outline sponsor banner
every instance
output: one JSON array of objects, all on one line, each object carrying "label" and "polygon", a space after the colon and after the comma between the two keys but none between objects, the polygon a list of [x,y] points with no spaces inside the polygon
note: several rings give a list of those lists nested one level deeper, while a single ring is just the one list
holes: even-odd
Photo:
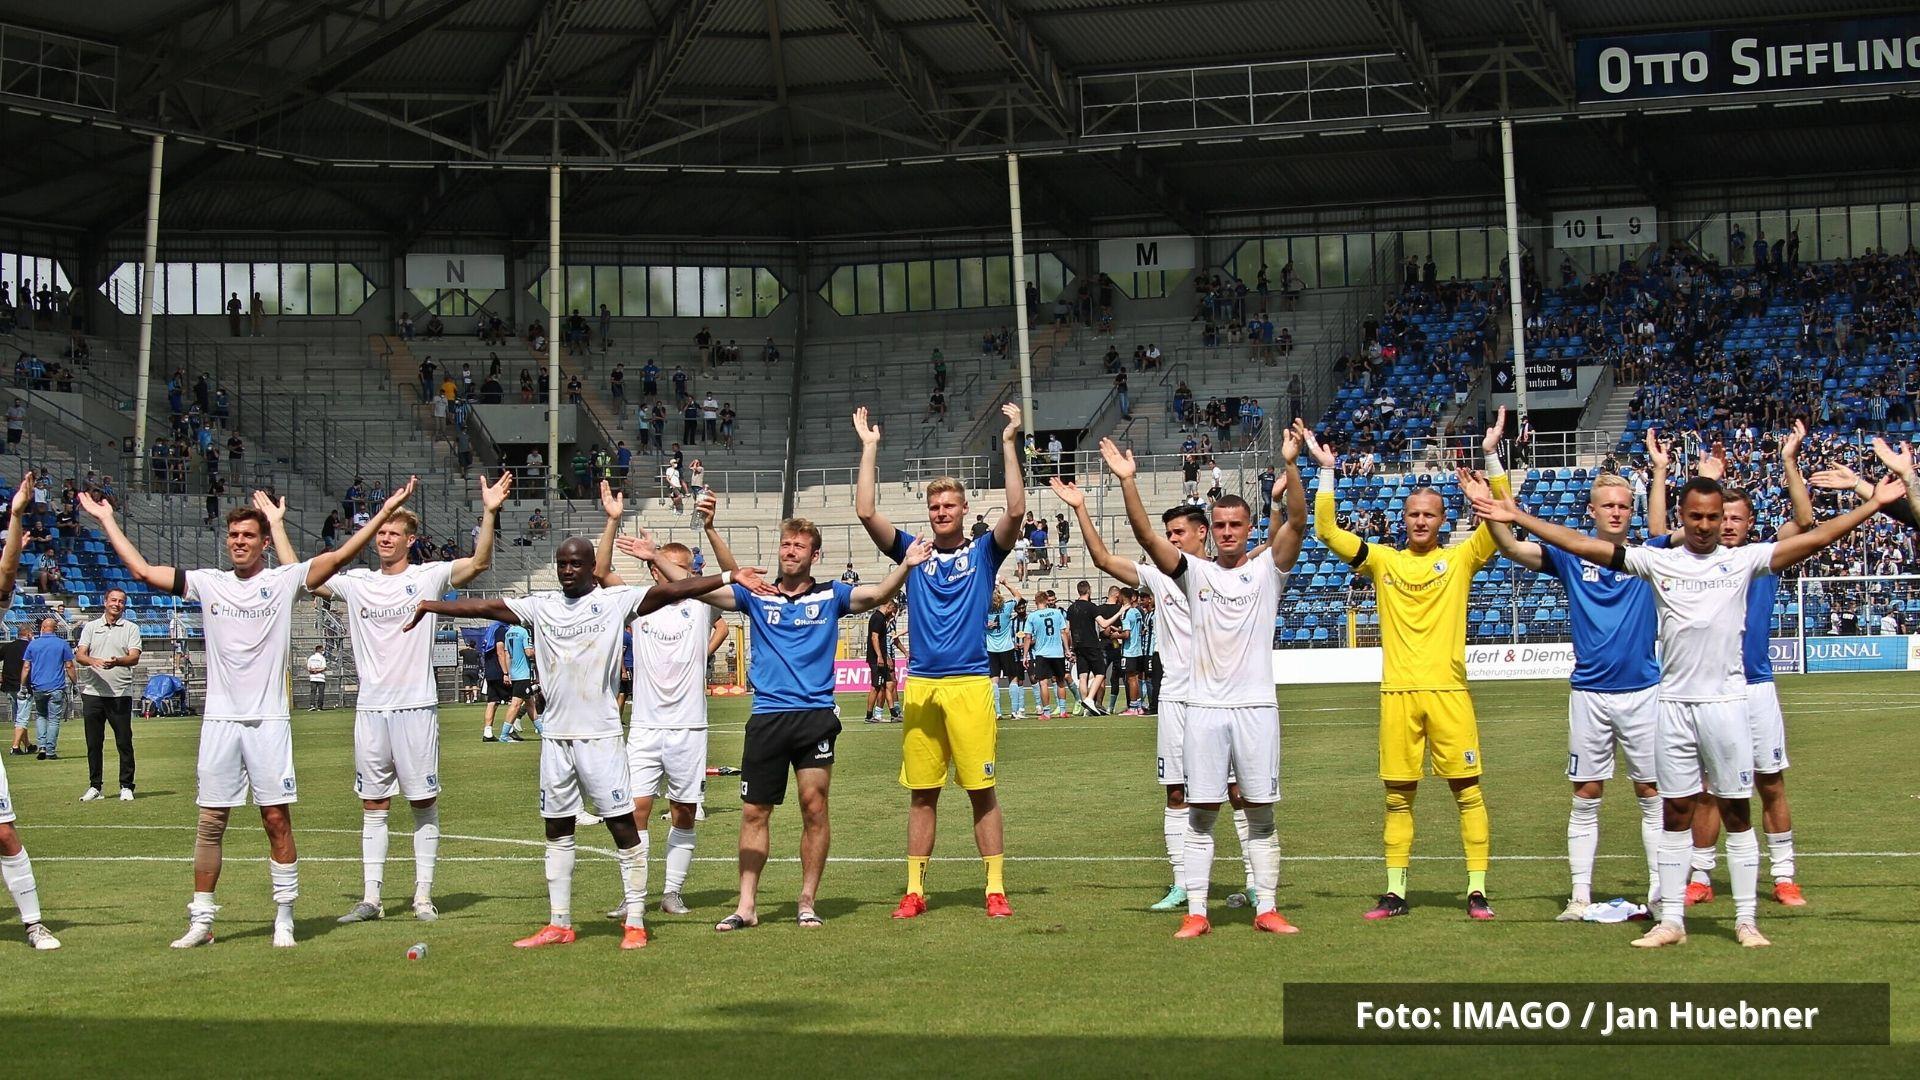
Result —
[{"label": "sponsor banner", "polygon": [[1197,266],[1195,238],[1189,236],[1172,235],[1111,239],[1099,241],[1100,270],[1111,275],[1162,270],[1186,270]]},{"label": "sponsor banner", "polygon": [[1505,645],[1470,645],[1464,650],[1469,681],[1521,679],[1567,679],[1574,669],[1574,653],[1572,643],[1522,643]]},{"label": "sponsor banner", "polygon": [[[1382,650],[1376,647],[1353,649],[1289,649],[1273,651],[1273,676],[1277,684],[1379,683],[1383,672]],[[1505,645],[1469,645],[1465,655],[1469,681],[1529,679],[1567,679],[1575,666],[1571,643],[1529,643]]]},{"label": "sponsor banner", "polygon": [[[1573,357],[1529,359],[1526,369],[1529,393],[1573,391],[1578,387],[1578,364]],[[1493,386],[1491,392],[1497,394],[1515,394],[1514,366],[1509,358],[1495,363],[1492,367]]]},{"label": "sponsor banner", "polygon": [[1798,674],[1804,671],[1799,638],[1776,638],[1769,639],[1769,656],[1775,674]]},{"label": "sponsor banner", "polygon": [[407,288],[450,290],[499,290],[506,288],[506,261],[504,255],[474,254],[410,253],[404,258]]},{"label": "sponsor banner", "polygon": [[[835,663],[835,693],[867,693],[872,689],[869,668],[864,659],[855,660],[837,659]],[[902,685],[906,676],[906,666],[904,661],[895,661],[895,686]]]},{"label": "sponsor banner", "polygon": [[1608,245],[1626,245],[1637,246],[1654,242],[1656,229],[1656,209],[1650,205],[1620,208],[1578,210],[1555,213],[1552,218],[1551,237],[1553,246],[1562,250]]},{"label": "sponsor banner", "polygon": [[1575,46],[1577,97],[1581,102],[1615,102],[1683,96],[1764,92],[1888,84],[1920,80],[1920,16],[1908,15],[1876,19],[1820,21],[1667,33],[1581,38]]},{"label": "sponsor banner", "polygon": [[1910,669],[1913,650],[1912,637],[1905,635],[1880,636],[1810,637],[1805,641],[1805,670],[1811,673],[1843,671],[1904,671]]}]

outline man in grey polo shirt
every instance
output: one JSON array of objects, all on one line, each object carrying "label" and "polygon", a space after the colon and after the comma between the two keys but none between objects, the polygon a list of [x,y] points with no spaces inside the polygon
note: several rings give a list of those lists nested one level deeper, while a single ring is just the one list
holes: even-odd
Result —
[{"label": "man in grey polo shirt", "polygon": [[82,669],[81,689],[90,783],[81,801],[103,799],[103,759],[105,728],[112,724],[119,763],[120,800],[133,800],[135,766],[131,720],[137,666],[141,653],[142,640],[138,625],[124,617],[127,601],[126,592],[114,588],[104,596],[104,617],[85,623],[74,659]]}]

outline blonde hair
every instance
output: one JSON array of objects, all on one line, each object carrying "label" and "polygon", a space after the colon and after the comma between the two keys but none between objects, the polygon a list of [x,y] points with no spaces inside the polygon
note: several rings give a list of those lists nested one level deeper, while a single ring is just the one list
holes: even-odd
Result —
[{"label": "blonde hair", "polygon": [[958,495],[964,505],[966,501],[966,491],[964,485],[958,480],[949,476],[941,476],[930,482],[925,489],[925,496],[929,501],[937,495],[950,492]]},{"label": "blonde hair", "polygon": [[388,522],[400,524],[409,535],[418,535],[420,526],[420,520],[416,514],[409,509],[401,508],[395,510],[388,518]]},{"label": "blonde hair", "polygon": [[1601,490],[1605,488],[1616,488],[1631,489],[1631,484],[1621,475],[1614,473],[1602,473],[1594,478],[1589,495],[1590,502],[1597,498]]},{"label": "blonde hair", "polygon": [[691,550],[687,545],[677,542],[670,542],[659,547],[659,553],[664,556],[677,557],[684,556],[690,559],[692,554]]},{"label": "blonde hair", "polygon": [[796,516],[782,520],[780,527],[780,537],[804,535],[809,538],[816,553],[822,550],[823,544],[820,530],[808,519]]}]

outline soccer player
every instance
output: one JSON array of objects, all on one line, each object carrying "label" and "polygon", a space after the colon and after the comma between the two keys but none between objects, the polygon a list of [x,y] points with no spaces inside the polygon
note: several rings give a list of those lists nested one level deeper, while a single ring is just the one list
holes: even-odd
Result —
[{"label": "soccer player", "polygon": [[[59,950],[61,943],[44,924],[35,877],[29,856],[20,840],[16,826],[16,812],[10,797],[4,766],[0,762],[0,876],[18,908],[28,943],[37,951]],[[0,609],[11,602],[24,540],[26,514],[33,501],[35,475],[29,471],[24,474],[11,499],[4,551],[0,553]]]},{"label": "soccer player", "polygon": [[498,707],[508,704],[511,698],[508,677],[509,658],[504,643],[505,634],[510,628],[503,623],[490,623],[483,629],[479,644],[485,685],[485,702],[483,726],[483,742],[495,742],[494,721]]},{"label": "soccer player", "polygon": [[[903,759],[899,782],[910,791],[907,890],[892,916],[913,919],[926,911],[924,875],[934,847],[939,796],[951,769],[971,800],[975,841],[986,871],[986,914],[997,919],[1012,915],[1005,891],[1003,818],[996,792],[995,755],[997,736],[983,627],[997,572],[1018,539],[1026,509],[1019,436],[1022,418],[1020,408],[1010,402],[1001,408],[1007,422],[1000,436],[1005,480],[1004,508],[991,530],[970,541],[965,536],[968,503],[963,485],[950,478],[938,478],[926,487],[928,526],[935,555],[908,579],[910,679],[904,695]],[[862,406],[854,412],[854,426],[862,444],[855,508],[869,536],[890,559],[902,562],[915,537],[895,527],[877,507],[877,459],[880,434]]]},{"label": "soccer player", "polygon": [[535,649],[531,629],[523,625],[511,625],[506,628],[501,644],[504,652],[508,706],[499,737],[501,743],[525,741],[516,732],[516,719],[523,709],[539,733],[540,725],[535,697],[534,667]]},{"label": "soccer player", "polygon": [[1192,679],[1181,743],[1188,809],[1182,852],[1187,913],[1174,937],[1187,940],[1209,933],[1208,903],[1214,850],[1213,827],[1222,804],[1228,802],[1230,782],[1237,777],[1249,825],[1245,844],[1252,867],[1255,930],[1277,933],[1297,931],[1275,907],[1280,855],[1273,805],[1279,798],[1280,727],[1271,664],[1272,638],[1279,602],[1303,540],[1307,521],[1303,490],[1295,464],[1301,445],[1298,429],[1287,432],[1281,446],[1286,518],[1271,529],[1271,543],[1249,551],[1253,509],[1238,495],[1224,495],[1213,503],[1210,526],[1217,558],[1210,560],[1187,553],[1156,532],[1134,485],[1136,467],[1132,454],[1103,439],[1100,447],[1110,473],[1121,483],[1129,521],[1153,568],[1182,587],[1192,623]]},{"label": "soccer player", "polygon": [[1068,626],[1064,612],[1055,606],[1055,595],[1052,590],[1043,590],[1036,596],[1035,605],[1026,618],[1023,631],[1032,658],[1040,718],[1066,717],[1066,658],[1070,646]]},{"label": "soccer player", "polygon": [[[571,916],[572,879],[576,855],[575,831],[585,802],[591,801],[615,842],[625,884],[626,915],[620,949],[638,949],[648,945],[643,902],[645,869],[616,697],[621,662],[622,636],[630,620],[734,582],[732,572],[650,586],[597,587],[595,545],[574,536],[559,544],[554,561],[561,590],[534,593],[524,597],[419,602],[408,628],[429,615],[492,619],[518,626],[532,625],[542,645],[534,660],[548,708],[541,739],[539,801],[546,839],[545,867],[550,906],[549,924],[513,944],[520,949],[572,943],[576,938]],[[736,577],[749,588],[766,588],[755,569],[743,568]],[[620,520],[610,512],[600,547],[612,545]]]},{"label": "soccer player", "polygon": [[1851,512],[1782,541],[1727,548],[1723,543],[1725,497],[1718,480],[1695,476],[1680,493],[1681,544],[1628,548],[1538,520],[1519,510],[1508,495],[1474,501],[1481,518],[1517,524],[1545,542],[1593,563],[1629,572],[1652,583],[1659,608],[1662,661],[1657,765],[1665,825],[1659,853],[1661,920],[1632,944],[1653,949],[1685,943],[1686,881],[1696,798],[1703,786],[1717,800],[1725,827],[1735,905],[1735,937],[1745,948],[1770,945],[1757,927],[1758,843],[1752,834],[1753,744],[1741,655],[1750,581],[1785,570],[1841,538],[1883,507],[1906,497],[1905,485],[1895,476],[1881,480],[1872,498]]},{"label": "soccer player", "polygon": [[1074,644],[1075,686],[1079,700],[1078,711],[1083,715],[1102,715],[1103,711],[1099,704],[1104,682],[1106,664],[1105,649],[1098,626],[1099,608],[1092,600],[1091,583],[1083,580],[1076,585],[1077,598],[1067,607],[1068,629]]},{"label": "soccer player", "polygon": [[1135,590],[1122,589],[1123,607],[1116,617],[1119,630],[1123,637],[1121,649],[1122,669],[1126,687],[1127,705],[1123,715],[1145,715],[1145,696],[1143,690],[1148,664],[1147,639],[1147,620],[1139,602],[1139,593]]},{"label": "soccer player", "polygon": [[80,509],[95,518],[120,560],[137,581],[200,604],[206,641],[207,684],[198,754],[196,804],[200,807],[194,857],[194,892],[188,908],[190,926],[172,947],[190,948],[211,944],[224,836],[233,808],[244,805],[250,793],[259,810],[269,844],[272,894],[277,907],[271,944],[276,947],[295,946],[293,908],[298,895],[298,863],[289,809],[298,797],[291,736],[288,666],[291,626],[297,594],[318,589],[354,559],[413,492],[417,482],[411,477],[344,543],[307,561],[267,566],[265,555],[274,523],[285,517],[285,504],[256,491],[252,506],[233,509],[226,516],[226,544],[231,570],[184,570],[150,564],[120,528],[113,505],[83,493],[77,498]]},{"label": "soccer player", "polygon": [[[996,720],[1020,717],[1024,715],[1025,676],[1019,653],[1019,629],[1016,613],[1021,596],[1012,583],[1001,581],[994,585],[986,622],[986,647],[993,684]],[[1000,707],[1000,693],[1003,689],[1007,695],[1007,707]]]},{"label": "soccer player", "polygon": [[[1145,588],[1155,599],[1153,632],[1165,662],[1166,680],[1157,702],[1156,779],[1165,789],[1163,834],[1173,882],[1164,897],[1150,906],[1151,911],[1176,911],[1186,907],[1184,858],[1187,815],[1185,759],[1183,749],[1187,707],[1191,697],[1193,657],[1191,616],[1183,585],[1158,570],[1151,561],[1135,563],[1113,554],[1099,533],[1077,485],[1054,478],[1053,491],[1074,512],[1092,563],[1101,571],[1133,588]],[[1190,558],[1204,558],[1209,525],[1205,510],[1184,503],[1161,514],[1166,540]],[[1246,890],[1228,895],[1228,907],[1249,907],[1255,891],[1245,804],[1237,780],[1230,780],[1228,790],[1247,883]],[[1081,597],[1091,596],[1089,584],[1081,582]],[[1122,481],[1123,496],[1132,484],[1131,478]]]},{"label": "soccer player", "polygon": [[[822,927],[815,902],[830,843],[828,801],[836,738],[842,729],[834,708],[834,667],[839,617],[875,609],[899,591],[910,571],[933,556],[932,543],[926,539],[917,540],[879,584],[854,586],[843,581],[820,582],[811,575],[822,549],[819,530],[805,518],[788,518],[780,525],[779,576],[772,591],[756,595],[739,586],[700,597],[717,609],[745,613],[754,634],[748,674],[755,696],[741,757],[742,813],[738,860],[741,891],[735,911],[715,924],[718,932],[734,932],[758,925],[757,890],[770,850],[770,820],[774,807],[784,803],[789,766],[793,772],[802,812],[801,881],[796,918],[801,929]],[[620,550],[660,569],[663,562],[652,552],[650,536],[621,538]],[[719,547],[715,555],[730,560],[731,553]]]},{"label": "soccer player", "polygon": [[898,606],[890,599],[873,610],[869,618],[866,636],[866,656],[870,677],[867,723],[896,722],[900,721],[900,707],[894,682],[896,632],[894,619]]},{"label": "soccer player", "polygon": [[[1599,837],[1599,813],[1605,782],[1614,776],[1616,742],[1639,803],[1643,847],[1649,867],[1649,908],[1659,904],[1658,850],[1662,828],[1662,809],[1655,782],[1657,697],[1660,669],[1655,653],[1657,619],[1650,585],[1633,575],[1587,563],[1552,546],[1517,539],[1509,525],[1496,522],[1488,526],[1501,554],[1537,573],[1549,573],[1561,583],[1568,598],[1576,664],[1570,682],[1567,776],[1573,788],[1567,836],[1572,895],[1558,921],[1581,921],[1592,901],[1592,878]],[[1634,518],[1634,496],[1630,483],[1618,474],[1602,474],[1594,480],[1587,507],[1596,538],[1624,547]],[[1464,468],[1458,478],[1467,498],[1490,498],[1484,479]]]},{"label": "soccer player", "polygon": [[[359,685],[354,722],[354,790],[362,802],[363,898],[336,921],[345,925],[384,918],[381,892],[390,840],[389,817],[395,793],[409,801],[414,824],[412,838],[416,879],[411,906],[416,919],[433,922],[439,916],[431,897],[440,833],[438,798],[440,794],[438,692],[431,654],[438,619],[427,617],[425,634],[403,631],[417,603],[467,585],[490,567],[496,518],[509,493],[513,475],[508,469],[493,484],[480,477],[482,513],[473,555],[450,562],[413,563],[409,556],[421,522],[410,510],[397,509],[376,531],[372,542],[379,569],[355,567],[338,574],[314,594],[344,602]],[[297,559],[282,518],[273,518],[273,536],[281,562]]]},{"label": "soccer player", "polygon": [[[1376,592],[1384,659],[1379,734],[1379,775],[1386,788],[1384,838],[1388,888],[1365,918],[1382,919],[1408,914],[1407,881],[1414,832],[1413,801],[1429,753],[1434,774],[1448,781],[1457,806],[1468,873],[1468,914],[1477,920],[1495,917],[1485,892],[1490,847],[1488,818],[1480,782],[1482,767],[1473,702],[1467,688],[1464,657],[1466,622],[1472,578],[1497,550],[1487,527],[1477,527],[1466,539],[1444,549],[1439,544],[1447,510],[1439,492],[1423,486],[1406,497],[1401,514],[1408,547],[1400,550],[1373,544],[1340,527],[1336,514],[1337,458],[1304,430],[1302,436],[1320,469],[1314,514],[1315,533],[1336,555],[1373,582]],[[1508,481],[1495,451],[1506,421],[1504,406],[1481,442],[1494,494],[1505,495]]]}]

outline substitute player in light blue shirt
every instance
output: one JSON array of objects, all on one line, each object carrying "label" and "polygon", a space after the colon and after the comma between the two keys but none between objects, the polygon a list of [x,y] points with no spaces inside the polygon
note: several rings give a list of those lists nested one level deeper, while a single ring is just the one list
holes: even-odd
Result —
[{"label": "substitute player in light blue shirt", "polygon": [[1055,592],[1044,589],[1036,598],[1035,607],[1027,616],[1023,631],[1029,640],[1033,666],[1033,678],[1039,689],[1041,718],[1067,716],[1066,695],[1063,689],[1066,679],[1066,662],[1069,634],[1065,613],[1055,606]]},{"label": "substitute player in light blue shirt", "polygon": [[[1649,908],[1659,903],[1658,846],[1664,826],[1655,770],[1660,669],[1654,655],[1659,621],[1650,585],[1631,574],[1591,564],[1551,546],[1518,540],[1508,525],[1490,521],[1491,534],[1504,556],[1534,571],[1549,574],[1561,582],[1567,596],[1576,663],[1571,680],[1567,777],[1574,787],[1567,834],[1572,896],[1558,921],[1581,921],[1592,902],[1592,877],[1599,836],[1599,812],[1605,781],[1613,777],[1616,742],[1640,806],[1641,835],[1649,873]],[[1602,474],[1594,480],[1587,509],[1596,537],[1624,547],[1635,515],[1632,485],[1618,474]],[[1484,480],[1462,471],[1462,490],[1484,489]]]},{"label": "substitute player in light blue shirt", "polygon": [[[1018,590],[1009,583],[1001,582],[995,585],[987,617],[985,642],[994,689],[995,719],[1014,717],[1023,712],[1024,684],[1025,677],[1018,648],[1019,625],[1015,613],[1021,598]],[[1006,693],[1006,703],[1002,707],[1000,694]]]},{"label": "substitute player in light blue shirt", "polygon": [[1150,654],[1147,646],[1148,619],[1141,606],[1138,594],[1128,595],[1132,590],[1122,590],[1128,606],[1121,612],[1121,626],[1125,634],[1122,646],[1122,666],[1130,703],[1125,715],[1145,715],[1145,692]]},{"label": "substitute player in light blue shirt", "polygon": [[540,731],[538,712],[534,699],[533,636],[527,626],[511,625],[506,629],[503,641],[508,663],[506,673],[509,689],[510,700],[499,738],[500,743],[525,741],[517,734],[516,717],[524,710],[535,726],[536,732]]}]

